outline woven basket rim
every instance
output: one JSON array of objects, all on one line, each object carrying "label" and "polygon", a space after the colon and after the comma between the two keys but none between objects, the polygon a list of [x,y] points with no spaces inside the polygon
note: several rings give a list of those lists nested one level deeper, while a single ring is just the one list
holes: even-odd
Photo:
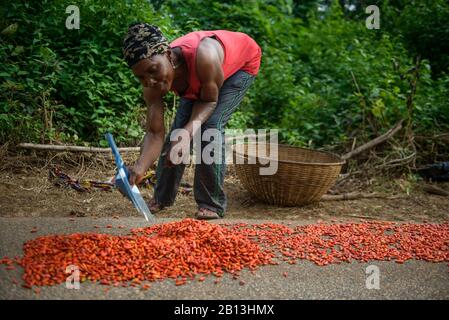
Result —
[{"label": "woven basket rim", "polygon": [[[298,161],[273,159],[268,157],[260,157],[261,159],[275,161],[279,163],[298,164],[302,165],[319,166],[333,166],[342,165],[346,163],[346,161],[342,159],[338,155],[328,151],[317,150],[300,147],[284,144],[278,144],[278,146],[294,149],[300,149],[305,150],[311,152],[320,153],[332,156],[335,160],[340,159],[340,161],[334,162],[308,162]],[[244,158],[248,158],[248,155],[237,152],[235,149],[237,145],[250,145],[255,143],[250,143],[246,144],[242,143],[232,145],[233,154],[234,153]]]}]

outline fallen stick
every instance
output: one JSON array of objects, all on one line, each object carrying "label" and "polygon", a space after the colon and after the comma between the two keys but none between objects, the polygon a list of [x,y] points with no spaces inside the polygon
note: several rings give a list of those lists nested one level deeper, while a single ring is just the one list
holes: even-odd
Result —
[{"label": "fallen stick", "polygon": [[361,219],[368,219],[375,220],[378,218],[369,216],[357,215],[348,215],[348,216]]},{"label": "fallen stick", "polygon": [[355,171],[351,172],[350,172],[342,174],[341,173],[337,180],[334,186],[333,186],[334,188],[337,187],[347,179],[353,175],[354,175],[364,172],[360,170]]},{"label": "fallen stick", "polygon": [[367,193],[353,192],[349,192],[351,193],[347,193],[336,195],[329,195],[327,194],[322,196],[321,201],[333,201],[352,200],[366,198],[374,198],[393,199],[402,198],[402,196],[389,196],[384,194],[376,193]]},{"label": "fallen stick", "polygon": [[436,186],[431,185],[427,184],[426,185],[422,185],[424,186],[422,187],[425,192],[432,194],[444,196],[449,196],[449,192],[443,189]]},{"label": "fallen stick", "polygon": [[[107,153],[111,152],[111,148],[89,147],[76,146],[64,145],[53,145],[41,144],[23,143],[19,143],[18,147],[26,149],[41,150],[45,151],[68,152],[66,151],[73,152],[80,152],[101,153]],[[139,152],[141,147],[125,147],[117,149],[121,152]]]},{"label": "fallen stick", "polygon": [[387,162],[387,163],[377,166],[375,167],[378,168],[391,168],[404,165],[410,162],[415,158],[416,154],[416,152],[413,152],[412,154],[406,157],[399,159],[395,159]]},{"label": "fallen stick", "polygon": [[370,149],[387,140],[397,133],[402,127],[402,124],[403,120],[400,120],[394,127],[390,129],[385,133],[383,135],[379,136],[372,140],[347,153],[340,157],[344,160],[345,160],[349,159],[365,151]]},{"label": "fallen stick", "polygon": [[442,134],[438,134],[431,136],[420,136],[418,135],[414,137],[416,138],[414,139],[423,141],[434,140],[438,140],[449,141],[449,133],[440,133]]},{"label": "fallen stick", "polygon": [[[111,148],[91,147],[76,146],[66,145],[57,145],[41,144],[25,143],[21,143],[17,146],[20,148],[38,150],[46,151],[65,152],[78,152],[101,153],[107,153],[111,152]],[[244,138],[252,139],[256,139],[259,137],[256,135],[245,135],[241,136],[235,136],[227,137],[225,141],[232,141],[236,139],[246,139]],[[118,148],[119,152],[140,152],[140,147],[121,147],[123,148]]]}]

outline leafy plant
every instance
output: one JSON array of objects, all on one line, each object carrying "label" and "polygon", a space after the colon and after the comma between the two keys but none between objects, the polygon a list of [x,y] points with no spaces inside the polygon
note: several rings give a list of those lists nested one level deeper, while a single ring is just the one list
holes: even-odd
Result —
[{"label": "leafy plant", "polygon": [[[449,86],[447,45],[449,4],[445,1],[374,1],[381,9],[381,30],[368,30],[365,25],[367,1],[310,0],[306,1],[286,0],[110,0],[79,0],[74,2],[80,9],[81,20],[79,31],[65,28],[67,2],[59,0],[43,0],[36,2],[15,1],[0,7],[0,141],[61,142],[81,144],[106,145],[102,134],[110,130],[121,145],[135,145],[142,139],[145,110],[140,86],[122,59],[121,46],[128,25],[135,21],[145,21],[158,25],[170,40],[194,30],[226,29],[247,33],[257,41],[263,52],[260,73],[239,108],[228,123],[229,128],[278,128],[283,142],[315,148],[349,144],[356,136],[361,143],[378,135],[403,118],[410,122],[409,129],[423,137],[449,131],[449,106],[446,93]],[[175,113],[172,94],[166,98],[168,109],[165,121],[169,124]]]}]

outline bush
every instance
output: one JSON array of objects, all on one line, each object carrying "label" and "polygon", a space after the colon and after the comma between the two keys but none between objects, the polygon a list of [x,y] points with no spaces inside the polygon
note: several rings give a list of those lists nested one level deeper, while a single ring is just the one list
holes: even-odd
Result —
[{"label": "bush", "polygon": [[[194,30],[211,29],[227,29],[247,33],[257,41],[263,50],[261,69],[258,77],[228,125],[232,128],[279,128],[283,142],[314,147],[342,144],[357,136],[360,143],[385,131],[400,119],[410,120],[415,132],[425,135],[449,130],[449,113],[447,99],[449,77],[446,73],[445,39],[447,31],[444,23],[449,7],[443,0],[414,7],[403,1],[382,2],[382,21],[380,30],[367,30],[365,24],[364,1],[355,1],[357,10],[350,12],[339,4],[345,1],[239,0],[155,0],[77,1],[81,15],[81,27],[78,31],[65,29],[65,1],[46,0],[38,2],[14,2],[0,7],[1,20],[0,61],[0,141],[59,142],[105,144],[103,133],[111,130],[120,144],[136,145],[143,135],[144,105],[139,84],[122,59],[121,46],[128,25],[135,21],[144,21],[159,25],[170,40]],[[411,81],[418,80],[411,110],[407,106],[407,100],[412,94]],[[418,54],[422,57],[418,79],[414,70]],[[425,16],[430,12],[437,13],[430,23]],[[419,46],[411,46],[418,32]],[[170,106],[173,100],[171,94],[166,100]],[[402,10],[413,18],[398,14]],[[315,9],[321,3],[321,12]],[[174,115],[172,109],[167,120]]]},{"label": "bush", "polygon": [[11,139],[17,141],[58,141],[106,143],[102,136],[106,130],[114,133],[118,142],[137,143],[143,134],[139,121],[143,106],[140,86],[123,60],[121,50],[122,40],[130,23],[138,20],[155,22],[170,35],[169,19],[156,13],[145,0],[123,1],[94,1],[88,0],[76,2],[80,9],[80,30],[70,30],[65,27],[65,20],[68,16],[65,11],[67,5],[65,1],[49,0],[28,3],[14,2],[8,5],[12,8],[5,13],[3,29],[17,26],[17,30],[2,38],[1,47],[0,79],[2,88],[1,95],[0,115],[1,141]]}]

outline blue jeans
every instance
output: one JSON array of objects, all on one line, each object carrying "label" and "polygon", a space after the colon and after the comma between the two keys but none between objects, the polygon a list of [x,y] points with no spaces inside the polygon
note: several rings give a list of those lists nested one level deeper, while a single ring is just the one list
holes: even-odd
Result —
[{"label": "blue jeans", "polygon": [[[201,135],[207,129],[211,128],[218,129],[222,135],[221,144],[221,155],[222,161],[218,163],[206,164],[202,162],[195,165],[194,190],[194,196],[199,208],[205,208],[214,211],[222,217],[226,210],[227,199],[223,189],[225,172],[226,172],[224,130],[225,126],[233,112],[237,109],[249,87],[254,80],[255,76],[240,70],[235,73],[224,82],[220,90],[217,104],[215,110],[206,122],[201,125]],[[185,168],[185,164],[180,164],[170,168],[165,166],[165,156],[161,155],[159,159],[156,172],[157,178],[155,189],[155,200],[163,206],[169,206],[174,203],[181,179]],[[195,100],[189,100],[181,97],[179,107],[169,133],[166,138],[161,154],[165,154],[170,145],[170,135],[173,130],[184,127],[190,118]],[[202,141],[201,146],[201,151],[210,142]]]}]

